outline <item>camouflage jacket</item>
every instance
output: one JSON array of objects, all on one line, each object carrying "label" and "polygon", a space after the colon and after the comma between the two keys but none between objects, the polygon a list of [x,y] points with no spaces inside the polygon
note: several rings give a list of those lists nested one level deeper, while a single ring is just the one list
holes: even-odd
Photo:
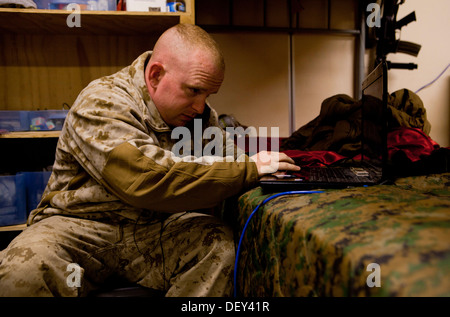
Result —
[{"label": "camouflage jacket", "polygon": [[[257,170],[254,162],[218,159],[198,160],[174,160],[171,150],[177,141],[171,138],[172,129],[163,121],[148,92],[144,78],[144,68],[152,52],[146,52],[137,58],[131,65],[112,75],[103,77],[92,82],[81,92],[68,113],[57,146],[53,171],[39,205],[29,216],[28,223],[31,224],[51,215],[64,215],[88,218],[97,218],[124,217],[137,220],[144,215],[153,217],[155,213],[167,213],[201,209],[213,207],[225,199],[255,184],[257,180]],[[203,128],[210,126],[218,126],[217,113],[208,106],[202,116]],[[222,129],[224,143],[226,134]]]},{"label": "camouflage jacket", "polygon": [[[357,100],[345,94],[338,94],[325,99],[322,103],[319,115],[314,119],[297,130],[281,143],[281,150],[323,151],[333,151],[345,156],[352,157],[360,153],[360,145],[362,100]],[[389,130],[400,127],[419,128],[428,136],[431,129],[431,125],[428,120],[425,107],[420,97],[413,92],[407,89],[401,89],[396,91],[388,96],[388,106],[387,117]],[[372,125],[379,126],[381,117],[379,111],[381,101],[371,97],[365,101],[369,103],[366,109],[369,109],[371,115],[367,117]]]}]

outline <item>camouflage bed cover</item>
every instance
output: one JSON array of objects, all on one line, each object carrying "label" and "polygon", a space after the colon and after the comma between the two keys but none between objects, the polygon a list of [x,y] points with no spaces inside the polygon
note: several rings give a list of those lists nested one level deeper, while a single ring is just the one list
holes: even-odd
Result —
[{"label": "camouflage bed cover", "polygon": [[[241,245],[237,277],[237,294],[243,296],[284,296],[450,296],[450,173],[421,176],[400,178],[392,185],[380,185],[371,187],[330,190],[316,194],[280,196],[269,201],[258,210],[250,221]],[[240,233],[249,216],[256,206],[273,194],[264,194],[261,188],[257,187],[240,196],[238,203],[239,213],[236,231]]]}]

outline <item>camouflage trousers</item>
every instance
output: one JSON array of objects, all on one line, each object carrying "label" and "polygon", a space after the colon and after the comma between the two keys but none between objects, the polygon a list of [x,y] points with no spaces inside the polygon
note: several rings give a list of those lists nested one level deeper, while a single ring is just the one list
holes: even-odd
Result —
[{"label": "camouflage trousers", "polygon": [[230,296],[232,292],[233,265],[235,254],[232,230],[215,217],[197,213],[178,213],[158,222],[144,224],[131,221],[111,222],[107,223],[98,221],[60,216],[53,216],[40,221],[27,228],[13,240],[7,248],[0,253],[0,296],[85,296],[102,286],[104,282],[113,276],[149,288],[165,291],[167,296]]}]

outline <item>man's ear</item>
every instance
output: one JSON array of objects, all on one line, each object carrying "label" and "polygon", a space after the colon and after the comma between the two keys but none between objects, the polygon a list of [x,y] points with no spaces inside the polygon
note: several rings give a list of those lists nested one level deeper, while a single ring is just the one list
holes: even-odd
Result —
[{"label": "man's ear", "polygon": [[145,79],[147,86],[150,90],[150,88],[156,89],[160,81],[164,75],[164,67],[161,63],[157,62],[153,62],[148,64],[145,72]]}]

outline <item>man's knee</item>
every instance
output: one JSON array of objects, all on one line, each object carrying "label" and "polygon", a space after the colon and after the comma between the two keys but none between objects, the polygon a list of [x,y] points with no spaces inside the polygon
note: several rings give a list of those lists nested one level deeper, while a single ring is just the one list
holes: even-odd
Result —
[{"label": "man's knee", "polygon": [[233,233],[230,227],[226,225],[217,219],[211,217],[204,225],[202,229],[203,234],[202,241],[202,247],[206,249],[210,249],[221,254],[226,258],[230,257],[230,256],[234,258],[235,251],[234,248],[234,240]]},{"label": "man's knee", "polygon": [[234,243],[232,230],[218,219],[210,216],[191,214],[184,219],[183,226],[190,229],[184,231],[185,238],[180,241],[188,241],[186,248],[182,248],[180,256],[177,256],[171,281],[171,286],[166,295],[167,296],[229,296],[232,292],[232,280],[235,255]]},{"label": "man's knee", "polygon": [[68,274],[66,271],[68,262],[57,257],[51,245],[41,242],[33,243],[16,243],[11,245],[4,251],[3,258],[0,264],[0,296],[52,296],[56,295],[65,296],[76,296],[79,290],[67,286],[66,279]]}]

